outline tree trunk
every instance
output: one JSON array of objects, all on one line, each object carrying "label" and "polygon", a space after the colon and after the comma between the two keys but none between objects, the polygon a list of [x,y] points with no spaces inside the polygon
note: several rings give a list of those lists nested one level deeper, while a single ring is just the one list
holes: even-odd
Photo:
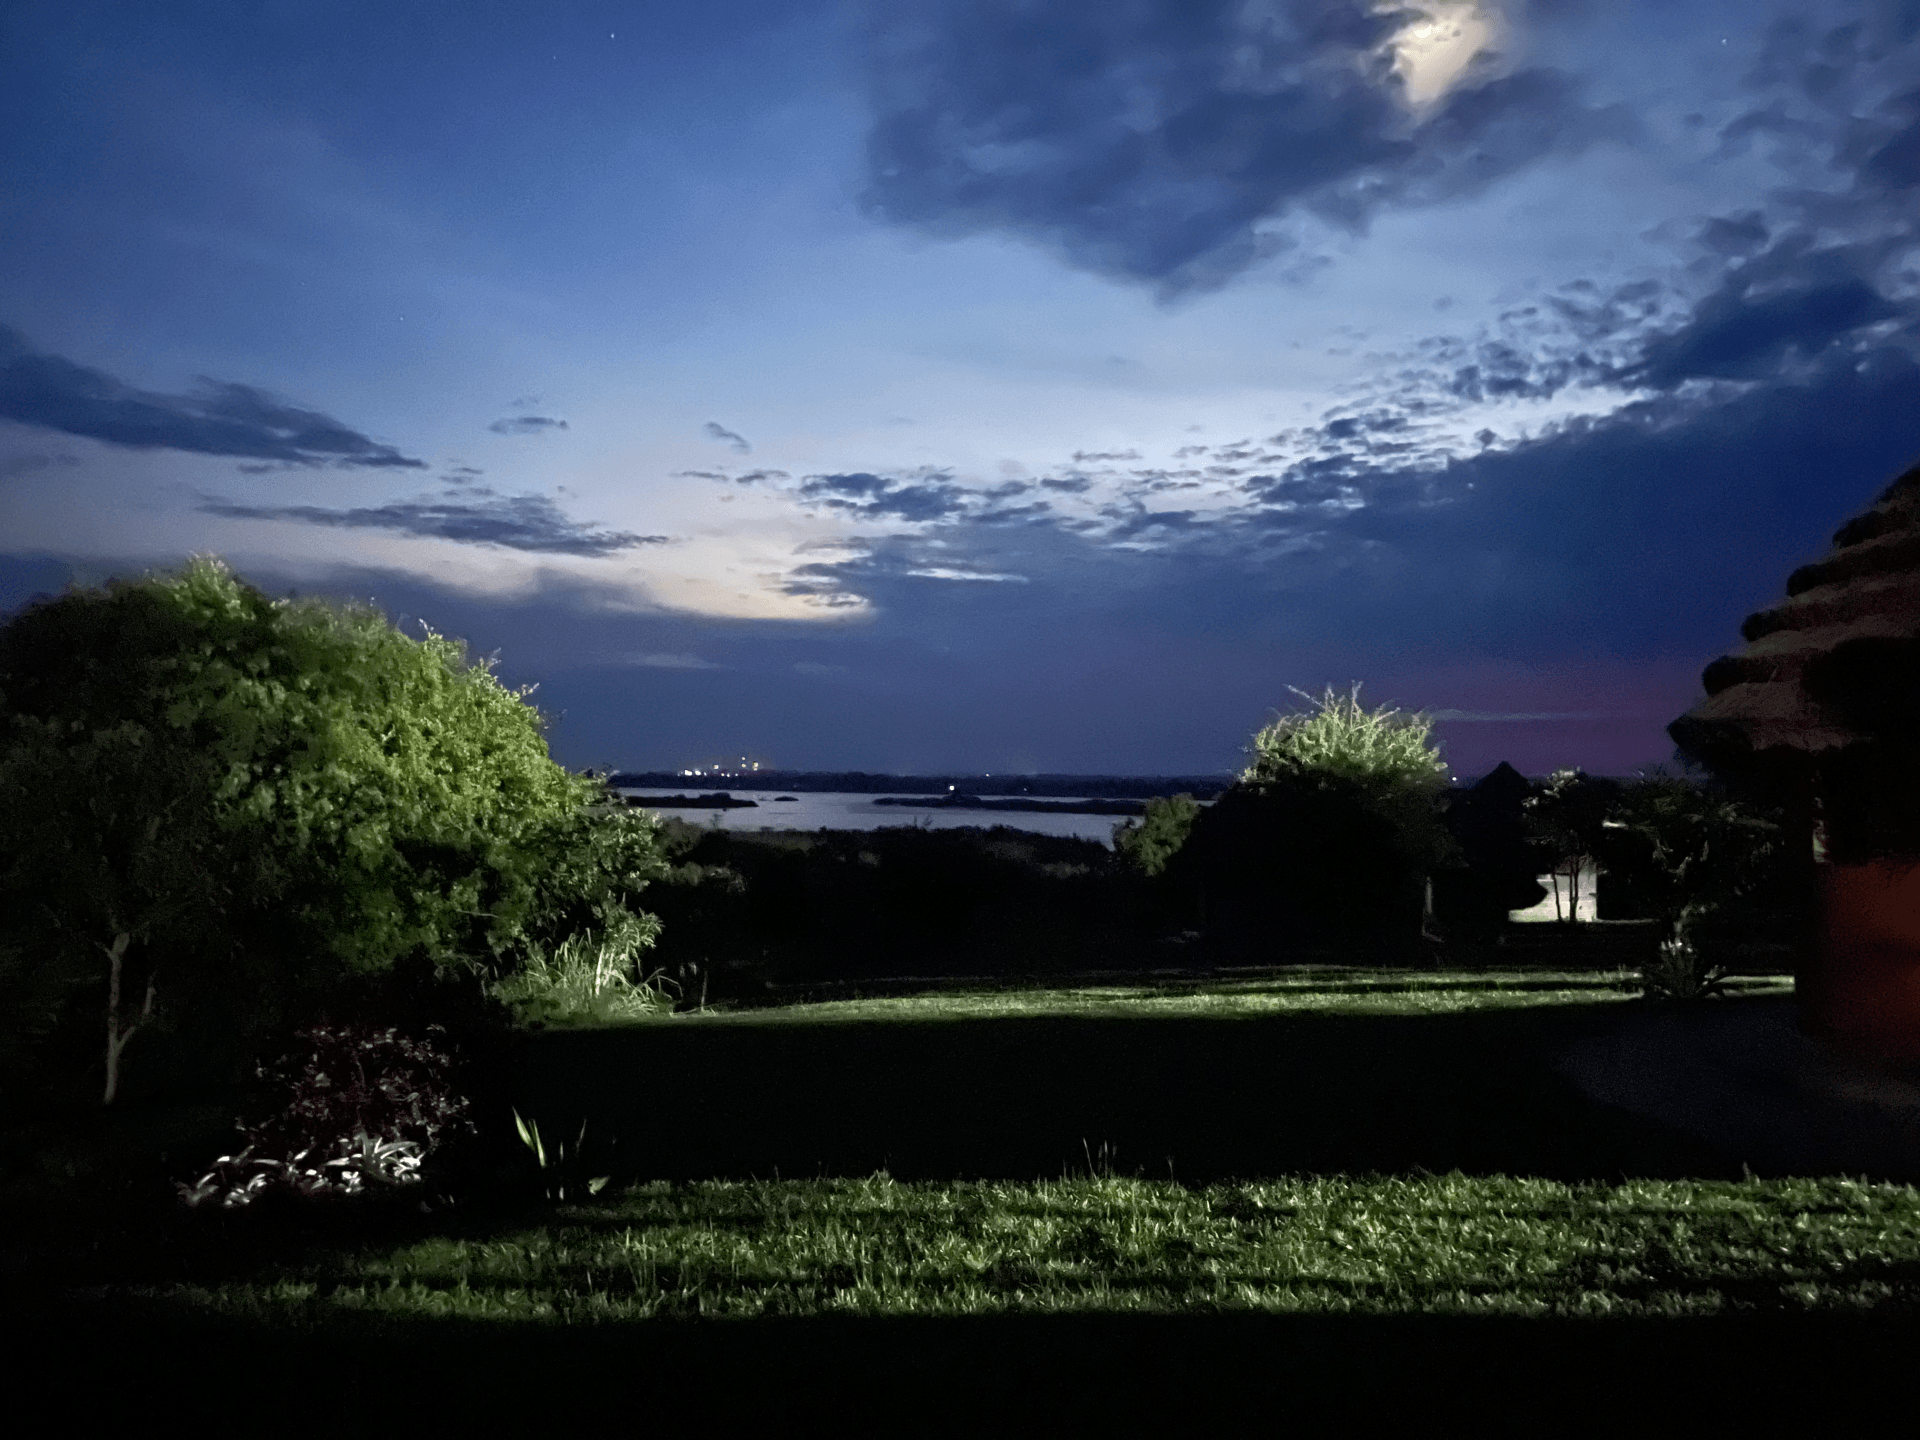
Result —
[{"label": "tree trunk", "polygon": [[1791,872],[1795,895],[1795,986],[1797,1023],[1802,1034],[1820,1035],[1822,1016],[1819,992],[1823,977],[1822,911],[1824,903],[1823,875],[1828,865],[1824,786],[1817,764],[1810,764],[1788,789],[1786,839],[1792,861]]},{"label": "tree trunk", "polygon": [[111,946],[100,946],[110,958],[110,981],[107,1022],[106,1077],[103,1107],[113,1104],[118,1088],[120,1057],[127,1043],[143,1023],[151,1018],[155,994],[155,977],[150,974],[143,1007],[138,1018],[122,1029],[120,1025],[120,991],[124,957],[131,940],[130,932],[118,932]]}]

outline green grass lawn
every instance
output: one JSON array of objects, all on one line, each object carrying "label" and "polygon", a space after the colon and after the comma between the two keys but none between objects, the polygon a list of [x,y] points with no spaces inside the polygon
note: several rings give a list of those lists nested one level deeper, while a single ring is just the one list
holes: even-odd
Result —
[{"label": "green grass lawn", "polygon": [[[250,1215],[172,1214],[141,1229],[113,1187],[157,1205],[152,1149],[164,1137],[173,1179],[215,1154],[214,1109],[127,1122],[118,1151],[146,1180],[110,1179],[106,1142],[13,1160],[10,1182],[35,1186],[84,1219],[61,1245],[51,1224],[35,1245],[42,1282],[91,1292],[86,1323],[223,1323],[247,1334],[425,1336],[484,1332],[658,1335],[730,1322],[895,1322],[1232,1316],[1429,1323],[1865,1316],[1884,1322],[1920,1309],[1920,1196],[1912,1187],[1843,1176],[1747,1176],[1734,1156],[1588,1102],[1549,1062],[1574,1038],[1619,1023],[1629,1002],[1618,975],[1330,971],[1218,981],[967,991],[547,1028],[520,1046],[512,1090],[546,1137],[586,1135],[569,1201],[484,1199],[372,1232],[311,1231]],[[1743,976],[1720,1005],[1790,1004],[1791,980]],[[610,1182],[589,1199],[578,1182],[604,1173]]]}]

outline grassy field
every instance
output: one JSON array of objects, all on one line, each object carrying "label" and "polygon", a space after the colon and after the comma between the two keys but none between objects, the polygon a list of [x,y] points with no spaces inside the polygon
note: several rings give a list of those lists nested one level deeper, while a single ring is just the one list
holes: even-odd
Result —
[{"label": "grassy field", "polygon": [[[273,1213],[172,1213],[164,1193],[226,1146],[219,1107],[120,1117],[57,1143],[16,1136],[8,1154],[9,1200],[38,1202],[7,1263],[81,1334],[127,1336],[128,1353],[221,1355],[259,1387],[339,1347],[364,1378],[403,1354],[466,1367],[511,1354],[536,1393],[587,1363],[664,1365],[716,1385],[743,1366],[756,1388],[847,1375],[853,1354],[924,1367],[932,1345],[956,1364],[1005,1368],[1040,1343],[1062,1357],[1049,1375],[1098,1374],[1109,1397],[1182,1356],[1207,1365],[1284,1342],[1296,1385],[1352,1362],[1360,1334],[1385,1363],[1420,1369],[1497,1344],[1504,1355],[1676,1368],[1703,1346],[1725,1367],[1832,1347],[1834,1365],[1861,1365],[1920,1308],[1920,1193],[1863,1177],[1749,1175],[1735,1156],[1591,1103],[1550,1067],[1571,1041],[1620,1023],[1630,1002],[1617,974],[1326,970],[1225,979],[977,989],[546,1029],[519,1044],[511,1090],[545,1136],[586,1139],[564,1203],[539,1193],[472,1198],[446,1211],[311,1222]],[[1790,1005],[1790,979],[1755,975],[1716,1005]],[[179,1374],[152,1361],[150,1384]]]}]

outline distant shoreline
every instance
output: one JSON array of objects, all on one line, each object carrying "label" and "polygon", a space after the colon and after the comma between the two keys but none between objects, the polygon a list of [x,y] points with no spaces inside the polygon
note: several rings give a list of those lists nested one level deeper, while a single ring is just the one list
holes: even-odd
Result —
[{"label": "distant shoreline", "polygon": [[1217,798],[1236,778],[1231,772],[1197,776],[978,775],[904,776],[851,772],[760,771],[748,773],[715,773],[691,776],[680,772],[617,772],[606,778],[613,789],[687,790],[690,781],[761,791],[792,793],[843,793],[944,798],[950,794],[979,797],[1137,800],[1187,793],[1197,800]]},{"label": "distant shoreline", "polygon": [[[907,807],[917,810],[956,810],[1025,813],[1139,816],[1145,812],[1145,800],[1095,798],[1064,800],[1049,800],[1018,798],[986,799],[970,794],[950,793],[938,796],[878,796],[870,802],[875,806]],[[668,810],[706,809],[721,810],[760,808],[760,801],[736,798],[729,791],[691,795],[680,793],[664,796],[626,796],[628,807]]]}]

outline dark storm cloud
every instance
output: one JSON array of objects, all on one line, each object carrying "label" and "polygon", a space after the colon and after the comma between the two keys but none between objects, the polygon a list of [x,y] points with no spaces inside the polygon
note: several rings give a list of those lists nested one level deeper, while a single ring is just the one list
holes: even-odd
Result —
[{"label": "dark storm cloud", "polygon": [[[1572,419],[1506,451],[1487,451],[1428,473],[1376,473],[1350,482],[1364,506],[1309,513],[1275,511],[1246,522],[1279,536],[1315,541],[1276,570],[1279,587],[1302,594],[1344,573],[1338,604],[1316,611],[1315,621],[1349,637],[1388,625],[1403,645],[1471,632],[1478,643],[1549,644],[1556,629],[1608,654],[1685,653],[1731,642],[1744,611],[1772,598],[1778,582],[1831,532],[1834,522],[1920,457],[1920,364],[1906,350],[1887,345],[1860,355],[1831,353],[1797,382],[1768,381],[1715,405],[1698,404],[1671,394],[1636,402],[1606,417]],[[1741,556],[1742,570],[1773,577],[1750,595],[1731,587],[1720,556]],[[1313,494],[1317,479],[1309,472],[1283,493]],[[1320,478],[1321,496],[1339,485]]]},{"label": "dark storm cloud", "polygon": [[1804,201],[1870,202],[1877,196],[1899,200],[1920,181],[1920,89],[1917,85],[1916,41],[1920,41],[1920,8],[1911,0],[1882,0],[1857,7],[1856,19],[1822,30],[1817,19],[1792,13],[1770,23],[1758,58],[1743,79],[1743,86],[1767,98],[1726,124],[1720,133],[1721,155],[1746,153],[1756,136],[1767,135],[1778,163],[1810,169],[1826,168],[1852,178],[1849,191],[1799,197]]},{"label": "dark storm cloud", "polygon": [[947,237],[1002,230],[1039,240],[1086,270],[1159,284],[1164,295],[1213,287],[1297,242],[1255,226],[1298,206],[1356,230],[1384,203],[1421,204],[1469,195],[1545,156],[1575,154],[1601,139],[1629,139],[1635,127],[1624,107],[1583,107],[1570,76],[1540,69],[1461,86],[1418,128],[1389,94],[1392,55],[1385,42],[1413,13],[1368,14],[1349,0],[1284,0],[1255,15],[1227,0],[1151,0],[1127,6],[1035,7],[994,0],[923,0],[874,9],[868,27],[874,119],[868,146],[869,183],[860,203],[876,219]]},{"label": "dark storm cloud", "polygon": [[751,452],[752,447],[742,436],[714,422],[709,421],[703,426],[704,433],[711,438],[727,442],[736,453],[745,454]]},{"label": "dark storm cloud", "polygon": [[1639,362],[1620,371],[1621,380],[1665,390],[1691,378],[1756,379],[1778,374],[1786,365],[1816,357],[1878,322],[1919,314],[1912,302],[1897,304],[1882,294],[1871,278],[1914,243],[1898,235],[1875,242],[1813,249],[1813,237],[1803,231],[1785,235],[1767,251],[1730,268],[1717,290],[1702,301],[1685,324],[1646,342]]},{"label": "dark storm cloud", "polygon": [[1856,13],[1844,23],[1822,29],[1823,18],[1790,13],[1773,21],[1744,82],[1751,88],[1781,87],[1840,109],[1835,94],[1856,69],[1880,63],[1920,37],[1920,6],[1913,0],[1866,0],[1851,7]]},{"label": "dark storm cloud", "polygon": [[1723,291],[1701,307],[1687,328],[1647,346],[1644,366],[1622,378],[1641,378],[1652,387],[1664,389],[1694,377],[1749,379],[1774,373],[1791,354],[1815,356],[1857,330],[1903,312],[1859,279],[1842,279],[1760,299]]},{"label": "dark storm cloud", "polygon": [[470,544],[503,547],[522,551],[598,557],[643,545],[666,543],[670,537],[605,530],[569,519],[550,498],[532,495],[500,496],[482,487],[464,487],[454,497],[340,510],[309,506],[264,507],[207,499],[198,507],[205,513],[234,518],[280,520],[334,527],[379,529]]},{"label": "dark storm cloud", "polygon": [[522,415],[496,421],[487,427],[490,432],[503,435],[544,433],[555,429],[564,430],[570,428],[565,420],[536,415]]},{"label": "dark storm cloud", "polygon": [[21,333],[0,324],[0,418],[131,448],[245,457],[309,466],[330,462],[340,466],[424,468],[425,462],[404,456],[322,414],[293,407],[249,386],[200,378],[194,396],[172,396],[137,390],[102,372],[35,350]]},{"label": "dark storm cloud", "polygon": [[796,493],[802,500],[828,506],[860,519],[892,519],[913,522],[947,519],[967,512],[979,495],[952,482],[946,475],[914,477],[919,483],[905,482],[862,472],[807,476]]},{"label": "dark storm cloud", "polygon": [[1764,245],[1770,235],[1759,211],[1748,211],[1733,217],[1712,217],[1699,233],[1698,242],[1704,247],[1725,255],[1741,255],[1748,254]]},{"label": "dark storm cloud", "polygon": [[1904,189],[1920,186],[1920,89],[1903,95],[1894,103],[1910,117],[1906,125],[1867,156],[1862,168],[1863,174],[1872,181],[1891,187]]}]

